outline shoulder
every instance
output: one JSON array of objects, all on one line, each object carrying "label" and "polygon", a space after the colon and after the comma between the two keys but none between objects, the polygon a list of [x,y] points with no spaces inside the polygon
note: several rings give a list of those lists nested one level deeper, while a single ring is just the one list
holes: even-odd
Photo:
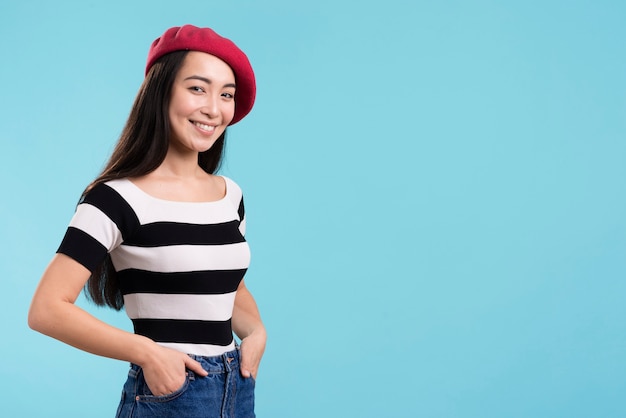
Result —
[{"label": "shoulder", "polygon": [[242,190],[238,184],[230,178],[222,176],[226,184],[226,198],[231,202],[232,206],[237,212],[240,220],[241,220],[245,217],[245,213]]},{"label": "shoulder", "polygon": [[117,180],[106,181],[108,182],[97,183],[84,192],[79,203],[80,204],[85,203],[98,206],[105,204],[109,201],[115,201],[121,198],[121,195],[116,186],[121,181]]},{"label": "shoulder", "polygon": [[225,176],[221,176],[224,180],[226,187],[226,196],[232,199],[237,201],[241,199],[243,194],[241,187],[233,180]]},{"label": "shoulder", "polygon": [[79,203],[79,207],[84,206],[90,206],[95,207],[117,223],[121,223],[122,219],[131,220],[134,225],[136,216],[130,203],[133,199],[129,199],[129,193],[133,193],[132,189],[129,192],[129,185],[132,187],[132,183],[126,179],[117,179],[97,184],[84,193]]},{"label": "shoulder", "polygon": [[129,179],[123,178],[121,179],[115,179],[96,184],[90,188],[83,194],[78,204],[85,203],[100,207],[104,206],[107,207],[123,205],[124,206],[135,200],[139,192]]}]

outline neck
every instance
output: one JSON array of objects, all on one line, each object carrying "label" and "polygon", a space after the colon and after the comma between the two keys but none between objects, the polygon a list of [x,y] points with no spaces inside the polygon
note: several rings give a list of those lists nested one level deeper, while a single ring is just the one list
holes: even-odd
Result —
[{"label": "neck", "polygon": [[177,152],[171,148],[170,148],[164,160],[159,167],[155,171],[159,171],[159,175],[180,178],[193,178],[204,173],[198,164],[198,152],[190,152],[182,154]]}]

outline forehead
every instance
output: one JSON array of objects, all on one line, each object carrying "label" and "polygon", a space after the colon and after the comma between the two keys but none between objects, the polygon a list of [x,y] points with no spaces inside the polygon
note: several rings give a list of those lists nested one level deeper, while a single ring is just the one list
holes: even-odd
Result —
[{"label": "forehead", "polygon": [[207,53],[196,51],[190,51],[186,56],[182,66],[179,71],[178,77],[187,77],[190,75],[197,75],[206,77],[211,79],[215,79],[233,83],[235,82],[235,77],[231,68],[226,62],[215,56]]}]

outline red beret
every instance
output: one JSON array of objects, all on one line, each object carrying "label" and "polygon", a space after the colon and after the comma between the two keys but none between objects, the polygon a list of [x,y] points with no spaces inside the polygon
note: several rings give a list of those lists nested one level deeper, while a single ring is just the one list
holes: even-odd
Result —
[{"label": "red beret", "polygon": [[219,35],[210,28],[199,28],[192,25],[185,25],[181,27],[173,27],[169,29],[152,43],[149,51],[145,73],[147,74],[152,65],[162,56],[175,51],[186,50],[205,52],[219,58],[228,64],[232,69],[236,79],[235,110],[233,119],[229,125],[233,125],[249,113],[253,106],[256,94],[256,86],[254,72],[247,57],[232,41]]}]

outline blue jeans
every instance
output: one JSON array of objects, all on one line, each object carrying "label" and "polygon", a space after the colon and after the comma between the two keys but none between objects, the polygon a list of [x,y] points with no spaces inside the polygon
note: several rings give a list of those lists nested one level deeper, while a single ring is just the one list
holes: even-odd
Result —
[{"label": "blue jeans", "polygon": [[238,349],[213,357],[191,356],[200,363],[209,374],[205,377],[198,376],[188,370],[185,382],[181,388],[170,394],[162,396],[153,396],[145,381],[142,370],[139,366],[132,364],[122,394],[121,400],[117,411],[116,418],[145,418],[149,417],[196,418],[254,418],[254,391],[255,383],[253,378],[242,378],[240,371],[240,353]]}]

